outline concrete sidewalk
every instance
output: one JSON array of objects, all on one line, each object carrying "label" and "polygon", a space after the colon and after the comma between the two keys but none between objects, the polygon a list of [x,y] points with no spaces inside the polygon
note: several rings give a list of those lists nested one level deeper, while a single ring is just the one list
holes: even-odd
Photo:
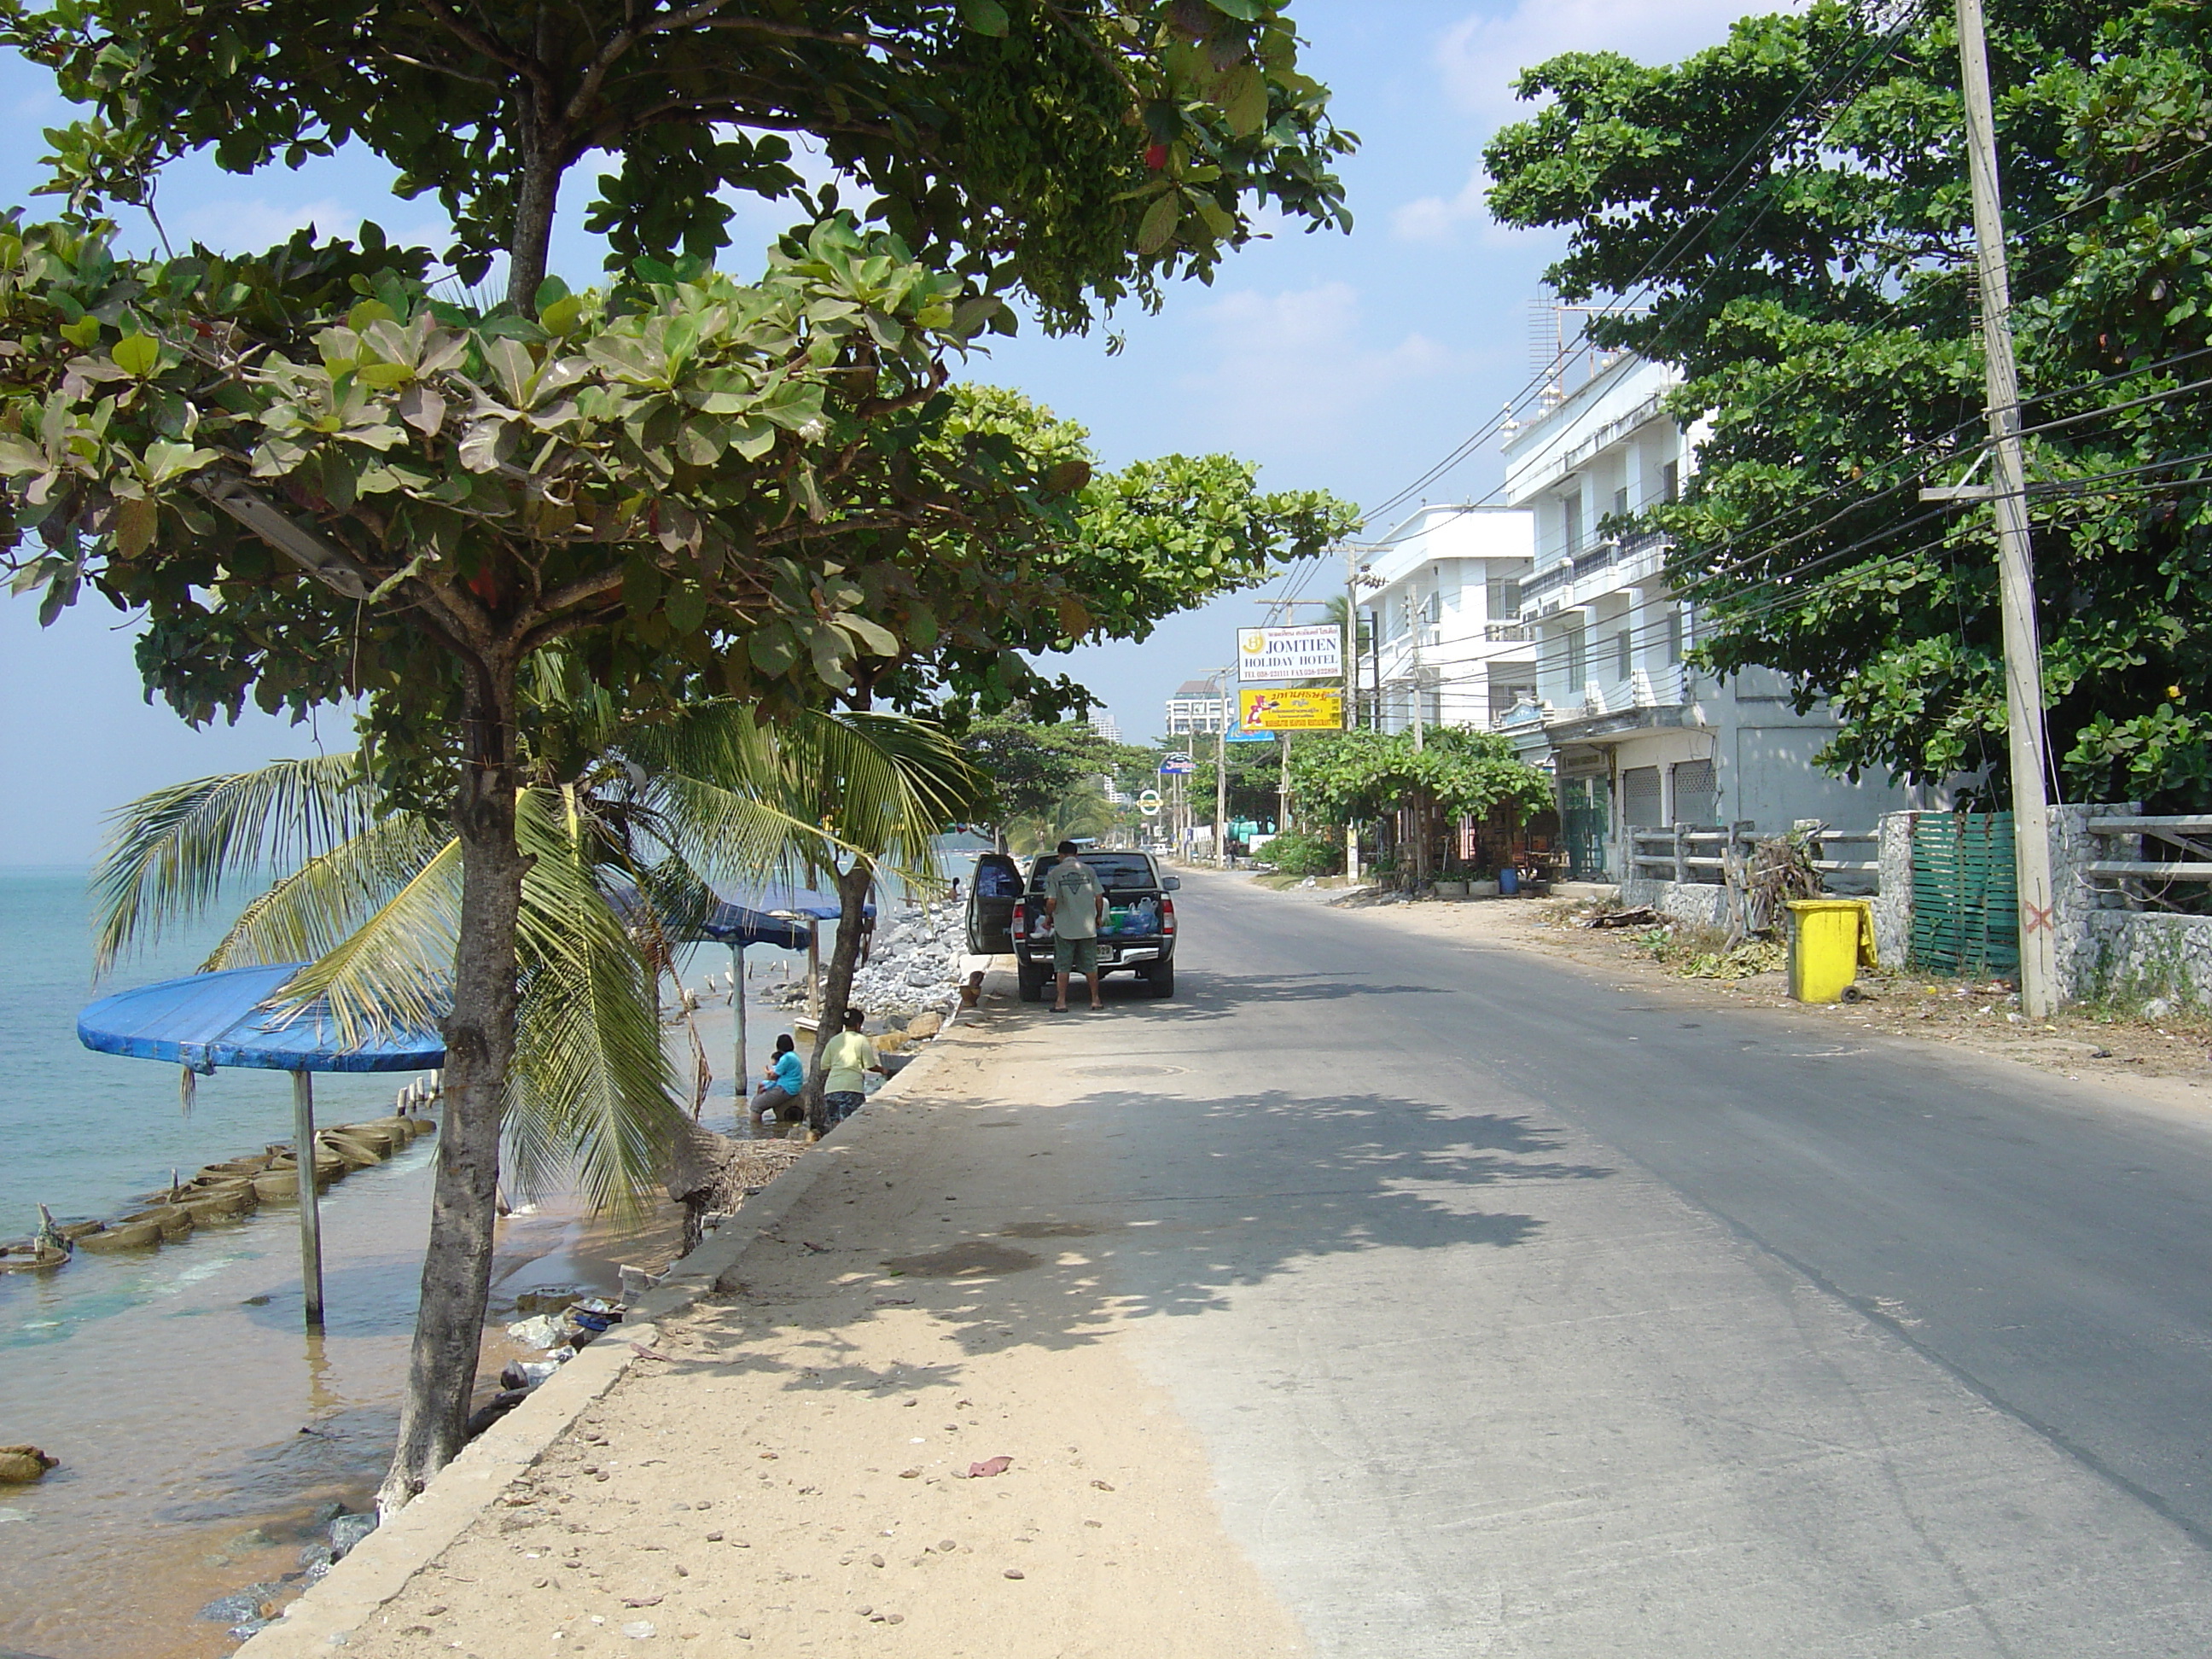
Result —
[{"label": "concrete sidewalk", "polygon": [[1221,1528],[1200,1444],[1137,1365],[1127,1325],[1102,1285],[1102,1261],[1136,1240],[1109,1207],[1085,1200],[1059,1105],[1094,1086],[1075,1073],[1112,1066],[1146,1007],[1117,994],[1113,1013],[1052,1016],[1015,1002],[1008,976],[997,975],[983,1009],[946,1034],[920,1085],[874,1106],[824,1145],[853,1144],[688,1314],[664,1320],[644,1356],[392,1601],[352,1632],[345,1650],[374,1656],[690,1653],[969,1656],[971,1659],[1187,1653],[1230,1659],[1304,1652],[1295,1626]]}]

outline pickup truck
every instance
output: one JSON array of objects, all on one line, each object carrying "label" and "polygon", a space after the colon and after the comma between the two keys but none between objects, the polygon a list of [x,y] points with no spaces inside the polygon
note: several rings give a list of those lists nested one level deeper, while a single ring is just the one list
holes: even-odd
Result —
[{"label": "pickup truck", "polygon": [[[1127,972],[1140,976],[1156,998],[1173,995],[1176,921],[1172,894],[1180,889],[1179,878],[1161,875],[1156,858],[1144,852],[1089,850],[1078,855],[1097,875],[1110,910],[1098,939],[1100,974]],[[1049,852],[1035,858],[1024,878],[1020,865],[1009,855],[993,853],[980,856],[970,888],[967,917],[969,949],[979,954],[1013,954],[1017,960],[1018,992],[1024,1001],[1040,1001],[1053,975],[1053,935],[1045,915],[1043,876],[1059,860]]]}]

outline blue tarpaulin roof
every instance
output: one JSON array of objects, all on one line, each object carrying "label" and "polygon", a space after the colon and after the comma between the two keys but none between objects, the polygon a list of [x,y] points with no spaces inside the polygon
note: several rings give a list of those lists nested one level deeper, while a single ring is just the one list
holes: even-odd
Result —
[{"label": "blue tarpaulin roof", "polygon": [[306,964],[292,963],[234,969],[160,981],[103,999],[83,1010],[77,1024],[81,1042],[97,1051],[180,1064],[206,1074],[221,1066],[325,1072],[398,1072],[439,1067],[445,1062],[444,1038],[435,1031],[407,1032],[362,1046],[340,1049],[336,1026],[319,1004],[286,1019],[261,1007]]},{"label": "blue tarpaulin roof", "polygon": [[[786,911],[821,921],[835,921],[842,915],[842,905],[836,895],[790,888],[770,888],[730,892],[716,890],[720,902],[697,928],[698,938],[726,945],[771,944],[787,949],[805,948],[809,932],[805,923],[778,917],[773,912]],[[872,920],[876,907],[872,903],[864,907],[863,916]]]}]

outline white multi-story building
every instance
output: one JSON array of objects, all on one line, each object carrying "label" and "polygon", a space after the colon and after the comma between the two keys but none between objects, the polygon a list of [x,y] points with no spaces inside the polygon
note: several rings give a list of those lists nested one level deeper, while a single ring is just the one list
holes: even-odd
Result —
[{"label": "white multi-story building", "polygon": [[1853,784],[1820,769],[1812,760],[1837,729],[1825,705],[1797,714],[1790,683],[1773,671],[1751,670],[1722,683],[1691,670],[1684,660],[1696,634],[1695,613],[1677,598],[1665,580],[1666,538],[1653,532],[1623,534],[1627,520],[1654,503],[1675,500],[1694,464],[1697,433],[1685,433],[1662,405],[1679,378],[1668,368],[1625,354],[1608,362],[1506,441],[1505,500],[1534,517],[1534,568],[1521,586],[1522,617],[1535,635],[1534,692],[1503,721],[1523,756],[1552,765],[1559,781],[1563,837],[1577,876],[1634,876],[1626,837],[1632,830],[1748,823],[1769,836],[1809,817],[1844,830],[1871,829],[1877,814],[1905,804],[1899,791],[1869,781]]},{"label": "white multi-story building", "polygon": [[1203,680],[1186,681],[1166,702],[1167,735],[1212,734],[1223,729],[1228,703],[1217,684]]},{"label": "white multi-story building", "polygon": [[1106,742],[1117,743],[1121,741],[1121,733],[1117,720],[1111,715],[1102,712],[1091,715],[1086,722],[1095,736]]},{"label": "white multi-story building", "polygon": [[1375,710],[1379,729],[1400,732],[1419,720],[1426,725],[1493,726],[1518,702],[1534,701],[1537,684],[1532,630],[1520,620],[1522,584],[1531,573],[1534,515],[1524,508],[1424,506],[1386,536],[1359,569],[1364,653],[1355,677],[1362,710]]}]

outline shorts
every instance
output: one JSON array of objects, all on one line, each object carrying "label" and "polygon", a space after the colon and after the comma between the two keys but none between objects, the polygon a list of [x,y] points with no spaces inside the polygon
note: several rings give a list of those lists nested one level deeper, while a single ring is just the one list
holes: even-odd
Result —
[{"label": "shorts", "polygon": [[1069,939],[1055,935],[1054,941],[1054,957],[1055,970],[1060,973],[1094,974],[1098,967],[1098,946],[1096,938]]},{"label": "shorts", "polygon": [[794,1117],[786,1116],[784,1109],[794,1103],[794,1097],[780,1087],[771,1085],[763,1087],[756,1093],[750,1104],[753,1116],[779,1118],[787,1121],[795,1121]]},{"label": "shorts", "polygon": [[866,1096],[864,1091],[838,1091],[824,1094],[825,1115],[829,1125],[833,1127],[848,1118],[865,1104]]}]

